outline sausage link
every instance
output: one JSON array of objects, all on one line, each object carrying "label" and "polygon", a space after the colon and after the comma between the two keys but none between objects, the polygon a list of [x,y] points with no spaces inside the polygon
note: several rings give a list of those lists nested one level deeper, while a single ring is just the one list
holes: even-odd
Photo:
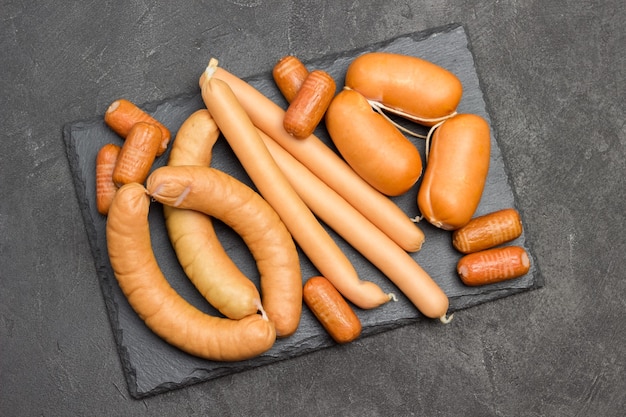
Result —
[{"label": "sausage link", "polygon": [[283,122],[283,126],[288,133],[299,139],[303,139],[309,137],[323,118],[326,111],[336,92],[336,85],[334,80],[327,72],[320,70],[314,70],[307,77],[293,100],[290,104],[285,113]]},{"label": "sausage link", "polygon": [[490,159],[490,127],[484,118],[473,114],[458,114],[443,122],[434,132],[425,170],[418,194],[417,203],[422,214],[427,221],[437,227],[447,230],[454,230],[463,226],[469,222],[480,202],[488,174]]},{"label": "sausage link", "polygon": [[155,125],[143,122],[138,122],[132,127],[121,148],[112,176],[114,183],[118,186],[132,182],[143,183],[147,177],[154,162],[159,144],[161,135],[160,130]]},{"label": "sausage link", "polygon": [[122,138],[126,138],[134,125],[139,122],[144,122],[156,125],[161,130],[161,140],[157,152],[157,157],[164,153],[171,139],[171,134],[168,128],[159,121],[130,101],[125,99],[119,99],[110,104],[105,113],[104,120],[107,125]]},{"label": "sausage link", "polygon": [[483,250],[488,249],[513,240],[520,236],[523,230],[521,218],[517,210],[513,208],[507,208],[473,218],[469,223],[458,229],[453,231],[452,236],[452,242],[454,247],[460,252],[466,254]]},{"label": "sausage link", "polygon": [[332,101],[325,115],[326,127],[333,142],[342,156],[355,172],[381,193],[391,196],[398,196],[408,191],[418,180],[422,172],[422,161],[418,150],[401,132],[398,128],[380,114],[374,111],[362,94],[352,90],[342,90]]},{"label": "sausage link", "polygon": [[525,249],[519,246],[507,246],[505,247],[494,248],[472,253],[464,256],[460,259],[457,265],[457,271],[464,284],[470,286],[477,286],[495,283],[516,278],[525,275],[530,270],[530,259]]},{"label": "sausage link", "polygon": [[298,326],[302,307],[302,279],[298,254],[295,244],[289,232],[274,209],[256,192],[235,178],[221,171],[209,167],[193,166],[166,166],[155,169],[147,181],[147,189],[152,197],[163,204],[186,209],[196,210],[219,219],[240,235],[256,261],[260,276],[262,302],[266,313],[275,326],[278,337],[285,337],[294,333]]},{"label": "sausage link", "polygon": [[110,206],[118,188],[114,182],[112,176],[120,151],[120,147],[114,144],[105,144],[99,151],[96,158],[96,199],[98,212],[103,215],[107,215]]},{"label": "sausage link", "polygon": [[454,113],[461,99],[463,89],[460,80],[451,72],[433,63],[420,58],[396,53],[382,52],[369,52],[355,58],[347,69],[345,83],[348,88],[358,91],[374,104],[379,103],[383,109],[425,125],[430,126],[448,117]]},{"label": "sausage link", "polygon": [[[228,318],[239,319],[263,309],[259,292],[253,282],[245,276],[228,255],[215,232],[211,217],[197,211],[165,206],[163,208],[167,231],[179,261],[189,279],[208,302]],[[193,165],[208,166],[211,160],[212,149],[220,134],[218,127],[206,109],[200,109],[189,116],[180,127],[171,148],[167,166]]]},{"label": "sausage link", "polygon": [[333,285],[326,278],[319,276],[310,278],[305,284],[303,291],[303,297],[304,301],[332,338],[338,343],[342,344],[350,342],[359,337],[362,327],[360,320],[353,310]]},{"label": "sausage link", "polygon": [[280,59],[274,67],[272,72],[273,78],[276,84],[288,103],[291,103],[296,96],[304,81],[309,74],[309,72],[305,65],[295,56],[288,55]]},{"label": "sausage link", "polygon": [[253,358],[270,349],[274,344],[276,335],[273,324],[261,315],[256,314],[248,316],[240,320],[214,317],[202,312],[190,304],[171,287],[159,267],[151,245],[148,217],[150,199],[144,187],[137,183],[131,183],[121,187],[117,192],[109,211],[106,226],[107,246],[111,265],[120,287],[132,308],[152,331],[168,343],[192,355],[214,361],[235,361]]}]

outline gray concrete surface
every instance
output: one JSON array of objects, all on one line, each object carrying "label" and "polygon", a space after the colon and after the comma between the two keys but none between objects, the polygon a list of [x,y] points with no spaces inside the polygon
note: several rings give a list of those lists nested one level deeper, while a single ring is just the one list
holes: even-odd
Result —
[{"label": "gray concrete surface", "polygon": [[[0,414],[4,416],[69,416],[73,415],[184,416],[622,416],[626,405],[626,306],[625,229],[626,127],[625,121],[626,11],[621,1],[417,1],[395,2],[351,1],[234,1],[136,2],[121,6],[111,1],[65,3],[0,1],[1,95],[0,218]],[[469,36],[489,110],[526,222],[526,229],[546,283],[543,288],[461,311],[450,326],[419,323],[293,359],[143,400],[130,399],[106,312],[64,150],[62,125],[102,114],[110,102],[122,95],[140,104],[196,91],[198,75],[210,55],[218,55],[246,76],[268,70],[280,56],[291,52],[306,60],[452,22],[462,22]]]}]

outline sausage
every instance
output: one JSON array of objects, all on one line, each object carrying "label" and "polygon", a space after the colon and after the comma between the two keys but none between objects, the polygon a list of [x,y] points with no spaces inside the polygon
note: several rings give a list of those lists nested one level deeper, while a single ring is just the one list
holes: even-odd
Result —
[{"label": "sausage", "polygon": [[240,320],[214,317],[202,312],[190,304],[171,287],[159,267],[151,245],[148,217],[150,199],[144,187],[137,183],[131,183],[121,187],[116,194],[109,211],[106,226],[106,239],[111,266],[121,289],[133,309],[151,330],[168,343],[192,355],[214,361],[235,361],[253,358],[270,349],[275,341],[275,332],[273,324],[261,315],[256,314],[248,316]]},{"label": "sausage", "polygon": [[506,208],[471,219],[469,223],[462,227],[452,232],[452,242],[454,247],[460,252],[466,254],[490,248],[514,240],[522,234],[523,228],[521,219],[518,211],[513,208]]},{"label": "sausage", "polygon": [[196,210],[219,219],[239,234],[255,259],[260,276],[262,303],[267,316],[275,325],[277,336],[284,337],[294,334],[299,324],[302,306],[302,279],[298,254],[295,244],[285,225],[274,209],[256,192],[235,178],[223,172],[212,168],[199,166],[166,166],[155,169],[148,179],[146,186],[150,195],[156,200],[164,204],[179,208]]},{"label": "sausage", "polygon": [[118,188],[114,182],[112,176],[120,150],[119,146],[110,143],[102,146],[98,152],[96,159],[96,200],[98,212],[103,215],[107,215],[111,203]]},{"label": "sausage", "polygon": [[[277,165],[259,135],[257,130],[227,83],[215,77],[208,77],[205,72],[200,80],[204,102],[216,121],[226,139],[261,194],[277,212],[304,253],[322,275],[335,282],[340,280],[348,282],[350,286],[359,287],[353,291],[362,290],[357,274],[352,264],[295,191],[282,171]],[[375,291],[362,292],[363,297],[360,301],[363,308],[374,308],[389,301],[389,296],[379,288]],[[263,301],[264,306],[269,315],[268,305]],[[298,286],[302,290],[302,281]],[[212,69],[210,64],[207,70]]]},{"label": "sausage", "polygon": [[337,343],[344,344],[353,341],[361,335],[362,325],[360,319],[333,285],[328,280],[321,276],[316,276],[309,279],[305,284],[303,290],[303,300],[328,333]]},{"label": "sausage", "polygon": [[345,83],[346,87],[358,91],[374,104],[378,104],[384,109],[419,123],[430,126],[448,117],[454,113],[461,99],[463,89],[460,80],[451,72],[433,63],[417,57],[394,53],[384,52],[369,52],[359,56],[350,63],[346,72]]},{"label": "sausage", "polygon": [[382,193],[391,196],[397,196],[406,192],[417,182],[422,172],[422,162],[418,149],[388,120],[373,110],[364,96],[354,90],[343,90],[334,98],[326,112],[325,121],[329,135],[340,153],[350,166],[367,182]]},{"label": "sausage", "polygon": [[[214,230],[212,219],[203,213],[193,210],[186,210],[164,205],[163,209],[167,231],[180,264],[190,280],[207,301],[225,316],[234,319],[239,319],[259,311],[263,312],[260,295],[257,288],[252,281],[245,276],[227,254]],[[212,149],[220,134],[216,124],[206,109],[200,109],[193,113],[183,122],[172,144],[167,166],[193,165],[206,166],[210,164]]]},{"label": "sausage", "polygon": [[290,55],[281,58],[275,65],[272,72],[273,78],[277,86],[289,104],[292,102],[307,76],[309,75],[309,71],[305,66],[297,57]]},{"label": "sausage", "polygon": [[119,187],[124,184],[132,182],[143,183],[147,177],[155,160],[161,136],[161,132],[155,125],[143,122],[137,122],[131,129],[122,146],[115,166],[112,175],[113,182]]},{"label": "sausage", "polygon": [[118,99],[110,104],[105,113],[104,120],[107,125],[122,138],[126,138],[134,125],[139,122],[144,122],[156,125],[161,130],[161,141],[158,148],[157,156],[162,155],[167,148],[171,138],[171,134],[168,128],[162,123],[130,101],[125,99]]},{"label": "sausage", "polygon": [[445,230],[456,230],[469,222],[480,202],[488,174],[490,159],[490,129],[488,124],[482,117],[472,114],[458,114],[443,122],[434,132],[425,170],[418,193],[417,204],[424,218],[430,223]]},{"label": "sausage", "polygon": [[[439,318],[445,322],[449,303],[447,296],[424,269],[405,251],[334,191],[265,134],[261,133],[263,140],[279,167],[284,171],[295,190],[316,215],[391,280],[424,315],[431,318]],[[367,281],[361,281],[361,285],[352,285],[346,288],[346,277],[341,281],[328,279],[343,296],[354,303],[355,297],[352,289],[372,284]]]},{"label": "sausage", "polygon": [[[254,125],[268,135],[350,203],[405,250],[410,252],[419,251],[424,241],[424,233],[397,205],[386,196],[376,190],[360,177],[354,171],[345,161],[318,138],[314,134],[303,140],[296,140],[283,129],[284,110],[246,82],[222,68],[218,67],[213,74],[213,78],[220,79],[229,85]],[[329,278],[328,274],[321,274]]]},{"label": "sausage", "polygon": [[493,248],[465,255],[457,262],[457,272],[464,284],[470,286],[477,286],[495,283],[520,277],[528,273],[530,266],[530,259],[525,249],[519,246],[506,246],[504,247]]},{"label": "sausage", "polygon": [[333,78],[327,72],[320,70],[313,70],[307,77],[293,100],[290,104],[285,113],[283,121],[283,126],[288,133],[299,139],[304,139],[311,135],[323,118],[326,111],[336,92],[336,84]]}]

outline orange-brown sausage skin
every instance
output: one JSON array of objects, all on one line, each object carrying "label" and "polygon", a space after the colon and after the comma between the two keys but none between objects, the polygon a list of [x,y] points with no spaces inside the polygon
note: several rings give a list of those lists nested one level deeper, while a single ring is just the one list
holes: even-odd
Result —
[{"label": "orange-brown sausage skin", "polygon": [[451,72],[433,63],[416,57],[393,53],[383,52],[369,52],[354,59],[347,69],[345,82],[346,86],[363,94],[367,99],[371,100],[421,119],[438,119],[449,115],[455,111],[461,99],[462,93],[462,85],[459,79]]},{"label": "orange-brown sausage skin", "polygon": [[[232,319],[239,319],[262,310],[260,295],[256,286],[249,278],[245,276],[228,255],[215,232],[212,217],[195,210],[181,209],[165,205],[163,209],[167,231],[179,262],[190,280],[207,301],[225,316]],[[200,109],[190,115],[181,125],[171,146],[168,162],[169,166],[191,165],[210,166],[213,147],[219,136],[220,131],[207,109]]]},{"label": "orange-brown sausage skin", "polygon": [[457,264],[457,272],[465,285],[472,286],[477,286],[496,283],[516,278],[525,275],[530,270],[530,259],[525,249],[519,246],[507,246],[503,247],[493,248],[469,254],[462,257]]},{"label": "orange-brown sausage skin", "polygon": [[362,327],[360,320],[350,306],[333,285],[325,277],[317,276],[309,279],[304,285],[303,294],[304,301],[332,338],[338,343],[342,344],[350,342],[359,337]]},{"label": "orange-brown sausage skin", "polygon": [[139,122],[144,122],[156,125],[161,130],[161,140],[157,152],[157,156],[163,154],[167,148],[171,138],[171,134],[168,128],[159,121],[130,101],[125,99],[118,99],[109,106],[104,116],[104,120],[107,125],[122,138],[126,138],[133,126]]},{"label": "orange-brown sausage skin", "polygon": [[489,125],[482,117],[472,114],[458,114],[442,123],[435,131],[431,139],[431,144],[426,167],[418,194],[417,204],[422,214],[427,221],[437,227],[447,230],[455,230],[467,224],[471,219],[480,202],[489,170],[491,142]]},{"label": "orange-brown sausage skin", "polygon": [[285,113],[283,123],[284,129],[290,134],[299,139],[303,139],[308,137],[313,134],[314,130],[321,121],[336,92],[336,84],[333,78],[327,72],[320,70],[313,70],[306,78]]},{"label": "orange-brown sausage skin", "polygon": [[117,192],[109,211],[106,227],[107,247],[111,265],[121,289],[133,309],[152,331],[167,342],[192,355],[215,361],[235,361],[253,358],[272,348],[276,336],[273,324],[259,315],[251,315],[239,320],[233,320],[215,317],[205,314],[187,302],[172,288],[158,266],[151,244],[148,217],[150,199],[143,186],[137,183],[131,183],[121,187]]},{"label": "orange-brown sausage skin", "polygon": [[144,122],[137,122],[131,129],[122,146],[114,169],[112,175],[113,182],[118,186],[132,182],[143,183],[147,177],[154,162],[161,139],[161,132],[157,126]]},{"label": "orange-brown sausage skin", "polygon": [[280,59],[273,68],[272,74],[276,84],[289,104],[293,101],[305,80],[309,74],[309,72],[305,65],[295,56],[288,55]]},{"label": "orange-brown sausage skin", "polygon": [[452,242],[454,247],[460,252],[466,254],[483,250],[488,249],[513,240],[520,236],[523,230],[522,222],[519,213],[513,208],[507,208],[473,218],[469,223],[452,233]]},{"label": "orange-brown sausage skin", "polygon": [[198,166],[164,166],[153,170],[146,183],[146,187],[152,197],[163,204],[186,209],[196,210],[219,219],[239,234],[255,258],[260,276],[262,303],[266,313],[275,326],[278,337],[287,337],[297,330],[301,316],[302,304],[302,279],[298,254],[293,238],[277,213],[259,194],[235,178],[214,168]]},{"label": "orange-brown sausage skin", "polygon": [[406,192],[416,183],[422,172],[422,161],[418,149],[389,121],[373,110],[363,95],[353,90],[342,90],[332,101],[325,115],[326,127],[333,142],[344,159],[362,178],[379,191],[389,196],[397,196]]},{"label": "orange-brown sausage skin", "polygon": [[121,148],[114,144],[109,143],[104,145],[99,151],[96,158],[96,191],[97,209],[100,214],[107,215],[110,206],[118,188],[114,182],[112,176],[119,154]]}]

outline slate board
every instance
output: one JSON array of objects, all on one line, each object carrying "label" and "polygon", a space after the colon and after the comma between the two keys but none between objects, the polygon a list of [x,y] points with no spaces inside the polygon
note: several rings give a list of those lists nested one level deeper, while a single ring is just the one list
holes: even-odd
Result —
[{"label": "slate board", "polygon": [[[130,393],[135,398],[142,398],[222,376],[287,359],[335,344],[305,306],[298,331],[291,337],[277,341],[270,351],[254,359],[235,363],[219,363],[192,357],[165,343],[148,329],[129,306],[116,281],[108,260],[105,236],[105,218],[97,212],[95,201],[95,158],[100,147],[107,143],[122,144],[122,140],[107,127],[100,116],[91,120],[70,123],[64,127],[64,136],[78,199],[81,208],[99,279]],[[478,114],[489,120],[466,33],[461,25],[452,25],[425,32],[405,35],[380,43],[306,63],[309,69],[319,68],[328,71],[335,79],[339,88],[343,85],[345,70],[353,58],[364,52],[377,50],[395,52],[422,57],[451,71],[462,80],[464,95],[457,111]],[[452,247],[450,233],[437,229],[423,221],[419,224],[426,236],[426,242],[421,251],[412,256],[438,282],[450,299],[450,312],[539,287],[543,284],[524,234],[512,243],[525,246],[531,256],[532,268],[526,276],[507,282],[476,288],[465,287],[456,275],[455,267],[460,255]],[[355,309],[363,324],[363,337],[425,319],[390,281],[338,236],[328,230],[354,264],[362,279],[374,281],[386,292],[395,292],[400,299],[370,311]],[[211,314],[218,314],[199,294],[186,277],[178,263],[167,236],[160,204],[152,203],[149,217],[153,247],[160,266],[173,287],[193,305]],[[495,136],[492,130],[491,164],[487,183],[477,215],[508,207],[516,207],[515,198]],[[174,138],[180,126],[189,115],[204,106],[199,93],[141,106],[171,129]],[[214,224],[223,245],[242,270],[258,285],[258,273],[252,257],[239,237],[218,221]],[[212,166],[228,173],[253,186],[224,139],[220,138],[214,149]],[[246,80],[285,109],[286,103],[275,86],[269,68],[265,72]],[[412,190],[394,200],[411,217],[419,215],[416,198],[419,182]],[[318,273],[301,251],[303,281]],[[334,149],[324,128],[320,126],[315,133]],[[417,145],[424,159],[424,140],[409,137]],[[155,168],[166,164],[169,152],[155,161]],[[228,68],[228,62],[221,62],[225,69],[237,74],[237,68]]]}]

